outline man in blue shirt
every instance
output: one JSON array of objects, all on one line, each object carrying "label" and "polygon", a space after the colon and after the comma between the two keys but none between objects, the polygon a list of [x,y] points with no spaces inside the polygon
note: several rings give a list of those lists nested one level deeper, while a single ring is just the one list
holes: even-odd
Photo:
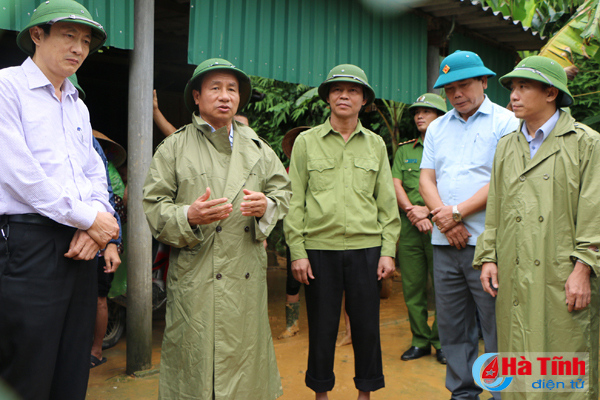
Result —
[{"label": "man in blue shirt", "polygon": [[[471,371],[478,354],[478,332],[476,324],[476,309],[480,318],[486,352],[495,352],[497,348],[495,317],[495,304],[492,298],[481,289],[480,272],[471,267],[478,235],[484,230],[485,212],[491,170],[495,149],[499,139],[517,128],[518,122],[513,113],[491,102],[484,93],[488,77],[496,76],[494,72],[486,68],[478,55],[467,51],[458,51],[442,60],[440,74],[434,88],[444,88],[447,96],[454,109],[431,123],[425,136],[424,151],[421,166],[420,191],[427,206],[432,212],[435,225],[432,236],[434,267],[434,281],[440,341],[447,360],[446,386],[452,393],[452,399],[477,399],[482,390],[474,382]],[[499,393],[493,397],[499,399]]]}]

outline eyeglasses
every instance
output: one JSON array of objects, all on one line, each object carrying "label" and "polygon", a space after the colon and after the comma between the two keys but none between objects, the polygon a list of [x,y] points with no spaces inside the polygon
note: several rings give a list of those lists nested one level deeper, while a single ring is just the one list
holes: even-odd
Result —
[{"label": "eyeglasses", "polygon": [[91,19],[71,14],[72,15],[62,17],[58,17],[51,20],[47,22],[48,25],[52,25],[58,22],[65,20],[78,20],[86,22],[95,26],[103,30],[103,26],[99,23],[92,20]]},{"label": "eyeglasses", "polygon": [[519,67],[514,69],[516,70],[514,71],[520,70],[524,70],[532,72],[540,76],[545,79],[550,86],[554,86],[554,85],[550,79],[545,75],[541,72],[537,70],[532,68],[523,67]]},{"label": "eyeglasses", "polygon": [[332,75],[332,77],[328,80],[335,78],[341,77],[346,78],[350,78],[358,81],[364,85],[367,85],[367,83],[363,80],[355,76],[351,75]]}]

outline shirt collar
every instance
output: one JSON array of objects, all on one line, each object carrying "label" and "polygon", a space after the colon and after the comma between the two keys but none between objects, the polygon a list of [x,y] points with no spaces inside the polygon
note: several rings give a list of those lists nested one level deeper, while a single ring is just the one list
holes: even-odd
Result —
[{"label": "shirt collar", "polygon": [[[469,119],[476,117],[478,113],[485,114],[491,114],[493,110],[493,104],[486,94],[484,94],[484,99],[482,103],[477,110]],[[452,117],[460,120],[464,120],[463,119],[457,110],[453,108],[450,112]]]},{"label": "shirt collar", "polygon": [[[217,130],[199,115],[199,119],[200,117],[204,123],[205,124],[209,126],[211,130],[211,132],[215,132]],[[232,122],[230,127],[229,134],[230,137],[233,137],[234,130],[233,127],[233,122]]]},{"label": "shirt collar", "polygon": [[[323,125],[323,129],[321,133],[321,137],[323,137],[332,132],[340,133],[336,131],[335,131],[330,122],[330,118],[329,117]],[[350,138],[356,134],[362,131],[363,128],[360,119],[358,119],[358,122],[353,132],[351,133]]]},{"label": "shirt collar", "polygon": [[[49,87],[54,93],[54,88],[52,84],[40,69],[33,61],[30,56],[22,63],[22,68],[24,72],[31,90],[44,87]],[[78,97],[78,91],[68,79],[65,79],[61,89],[63,94],[69,96],[73,96],[74,100],[76,101]]]},{"label": "shirt collar", "polygon": [[543,135],[543,141],[548,137],[549,133],[553,130],[557,123],[559,118],[559,110],[557,109],[555,113],[536,131],[534,136],[531,136],[528,131],[525,122],[523,122],[522,127],[522,131],[527,141],[531,142],[535,137],[541,131]]},{"label": "shirt collar", "polygon": [[420,134],[419,136],[415,142],[414,143],[412,147],[415,148],[419,143],[422,147],[423,145],[424,147],[423,142]]}]

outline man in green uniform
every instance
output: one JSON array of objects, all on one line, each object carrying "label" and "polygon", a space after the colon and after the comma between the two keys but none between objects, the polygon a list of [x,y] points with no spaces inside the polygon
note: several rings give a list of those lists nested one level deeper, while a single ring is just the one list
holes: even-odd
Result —
[{"label": "man in green uniform", "polygon": [[294,194],[290,204],[290,212],[284,222],[286,238],[290,250],[294,277],[304,283],[309,327],[309,356],[305,381],[308,387],[315,391],[317,400],[327,399],[327,393],[336,385],[333,371],[335,347],[343,294],[345,293],[345,304],[352,326],[352,336],[355,359],[355,385],[359,392],[358,400],[370,399],[370,392],[384,387],[379,327],[379,281],[391,275],[395,271],[394,258],[400,227],[398,208],[389,206],[396,202],[386,147],[380,136],[362,127],[358,115],[363,106],[371,104],[376,97],[363,70],[356,66],[345,64],[333,68],[319,88],[319,96],[331,106],[331,117],[323,124],[301,133],[294,143],[289,172]]},{"label": "man in green uniform", "polygon": [[291,193],[286,171],[274,151],[249,127],[234,120],[235,113],[249,102],[251,91],[250,79],[244,72],[224,59],[209,59],[198,66],[185,89],[184,98],[187,108],[193,113],[192,122],[166,138],[156,150],[145,184],[143,204],[152,233],[158,241],[172,246],[168,279],[166,326],[163,340],[159,394],[159,399],[241,399],[256,400],[275,399],[283,393],[274,351],[268,317],[266,272],[267,258],[263,243],[275,225],[286,214]]},{"label": "man in green uniform", "polygon": [[409,108],[413,115],[420,137],[400,144],[395,156],[392,173],[401,220],[401,239],[398,246],[398,262],[402,278],[404,296],[408,311],[412,335],[411,347],[401,357],[402,361],[412,360],[431,354],[431,346],[435,347],[437,360],[442,364],[446,363],[439,339],[436,320],[431,328],[428,324],[427,297],[427,277],[433,273],[433,250],[431,242],[432,223],[429,219],[430,212],[419,192],[420,165],[423,153],[423,143],[427,128],[431,122],[447,112],[445,100],[439,95],[428,93],[419,97]]},{"label": "man in green uniform", "polygon": [[485,232],[478,238],[473,266],[482,269],[481,280],[484,290],[496,298],[496,313],[499,351],[515,353],[538,352],[580,352],[589,354],[589,387],[578,393],[502,393],[502,399],[598,399],[599,292],[598,288],[600,233],[600,214],[598,210],[600,195],[600,136],[590,128],[577,122],[568,114],[559,109],[573,104],[573,98],[568,90],[566,74],[559,64],[547,58],[534,56],[522,60],[514,70],[500,79],[501,84],[511,89],[511,101],[515,114],[521,121],[519,129],[499,140],[494,160],[487,204]]}]

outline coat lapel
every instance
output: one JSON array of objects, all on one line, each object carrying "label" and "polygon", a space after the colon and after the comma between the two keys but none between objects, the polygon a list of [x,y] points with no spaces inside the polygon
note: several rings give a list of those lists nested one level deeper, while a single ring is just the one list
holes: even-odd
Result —
[{"label": "coat lapel", "polygon": [[224,195],[231,203],[241,193],[243,197],[242,190],[251,171],[254,167],[261,157],[261,154],[255,140],[247,134],[234,122],[234,136],[232,154],[226,181]]}]

